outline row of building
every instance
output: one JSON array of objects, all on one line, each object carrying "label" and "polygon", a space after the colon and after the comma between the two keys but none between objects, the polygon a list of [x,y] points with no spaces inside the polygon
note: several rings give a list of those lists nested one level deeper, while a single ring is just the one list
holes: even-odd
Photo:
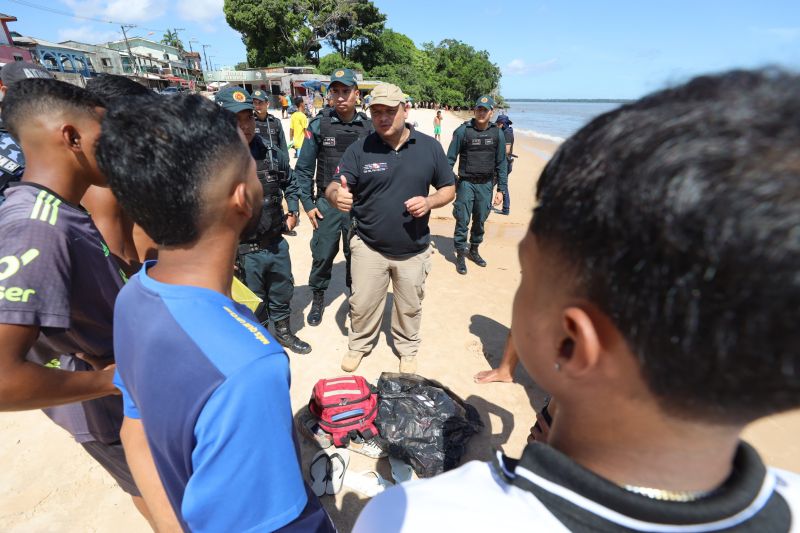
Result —
[{"label": "row of building", "polygon": [[12,16],[0,13],[2,28],[0,35],[0,62],[5,63],[11,61],[34,61],[44,66],[58,78],[82,85],[88,78],[104,73],[131,76],[148,86],[158,89],[171,85],[181,85],[192,89],[204,83],[203,71],[200,53],[181,49],[139,37],[100,44],[91,44],[74,41],[55,43],[41,39],[22,35],[8,29],[8,23],[18,20]]},{"label": "row of building", "polygon": [[[102,74],[112,74],[128,76],[149,87],[159,90],[169,86],[180,86],[192,90],[215,90],[224,85],[238,85],[252,91],[260,88],[272,96],[272,105],[277,107],[279,94],[284,94],[289,97],[313,95],[320,92],[320,84],[325,84],[330,78],[315,73],[313,67],[278,67],[241,70],[225,69],[204,69],[201,54],[192,50],[188,51],[140,37],[133,36],[124,40],[97,44],[91,44],[74,41],[54,43],[42,39],[24,36],[9,29],[7,24],[18,20],[13,16],[0,14],[0,64],[12,61],[31,61],[39,63],[52,72],[56,78],[82,85],[89,78]],[[365,92],[370,90],[379,82],[359,79],[359,88]]]}]

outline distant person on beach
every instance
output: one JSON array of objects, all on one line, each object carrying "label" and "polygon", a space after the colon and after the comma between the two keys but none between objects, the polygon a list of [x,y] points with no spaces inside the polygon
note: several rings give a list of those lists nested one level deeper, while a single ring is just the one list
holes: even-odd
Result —
[{"label": "distant person on beach", "polygon": [[114,383],[113,304],[126,278],[87,211],[79,204],[90,185],[106,187],[106,178],[96,164],[95,147],[104,110],[102,102],[83,88],[53,79],[36,77],[17,80],[9,84],[3,100],[2,121],[23,149],[27,169],[21,181],[12,184],[5,190],[6,200],[0,207],[0,390],[0,411],[40,409],[69,433],[99,463],[132,498],[138,510],[149,519],[149,513],[132,476],[121,445],[122,402]]},{"label": "distant person on beach", "polygon": [[287,118],[287,111],[289,106],[289,102],[287,97],[284,92],[281,92],[279,97],[280,107],[281,105],[282,117],[283,119]]},{"label": "distant person on beach", "polygon": [[[514,134],[512,126],[512,122],[507,115],[502,114],[497,117],[495,123],[502,129],[505,139],[506,146],[507,174],[509,178],[513,168],[513,162],[515,157],[513,153],[514,139]],[[510,215],[510,188],[506,186],[506,190],[503,193],[503,201],[501,215]]]},{"label": "distant person on beach", "polygon": [[283,529],[326,532],[335,531],[326,513],[304,482],[294,435],[289,389],[289,363],[285,352],[248,308],[230,299],[236,249],[242,237],[250,234],[261,220],[263,193],[247,141],[235,114],[199,96],[183,96],[131,101],[129,105],[114,107],[104,121],[96,156],[123,208],[158,242],[158,261],[148,261],[119,294],[115,305],[114,346],[118,364],[114,382],[122,393],[125,412],[122,439],[137,482],[155,518],[157,531],[270,531]]},{"label": "distant person on beach", "polygon": [[[447,154],[450,165],[454,166],[458,158],[458,183],[453,213],[456,223],[454,234],[454,245],[456,253],[456,268],[458,273],[463,275],[467,274],[466,257],[483,268],[488,264],[479,254],[479,246],[483,242],[485,222],[493,205],[499,205],[507,188],[507,174],[505,138],[500,129],[491,119],[494,101],[491,96],[485,95],[478,99],[474,108],[474,118],[460,125],[454,132]],[[497,192],[493,195],[495,175],[497,179]],[[473,224],[469,229],[470,218]]]},{"label": "distant person on beach", "polygon": [[441,111],[437,111],[436,115],[433,122],[434,124],[434,137],[436,140],[441,142],[442,118]]},{"label": "distant person on beach", "polygon": [[308,118],[304,111],[304,102],[302,97],[299,96],[294,99],[294,104],[297,110],[291,115],[290,124],[290,138],[292,138],[295,158],[299,158],[299,154],[305,137],[305,132],[308,125]]},{"label": "distant person on beach", "polygon": [[800,134],[800,76],[776,71],[733,71],[719,75],[698,77],[683,85],[655,93],[596,118],[562,145],[539,177],[533,221],[519,247],[522,275],[513,306],[512,331],[521,362],[539,385],[559,400],[545,444],[529,444],[518,461],[498,453],[492,462],[472,462],[435,478],[402,484],[377,495],[364,509],[353,531],[515,531],[521,528],[552,532],[695,531],[794,532],[800,519],[800,475],[766,467],[755,449],[740,439],[745,427],[758,419],[800,407],[800,291],[798,229],[800,218],[797,154]]},{"label": "distant person on beach", "polygon": [[[340,161],[336,179],[329,184],[326,193],[329,203],[345,213],[352,213],[351,250],[352,292],[350,299],[350,329],[347,352],[340,365],[344,371],[353,372],[378,342],[389,281],[393,291],[392,332],[395,348],[400,356],[400,373],[416,372],[425,283],[431,268],[430,230],[428,224],[431,210],[447,205],[454,197],[454,176],[439,142],[406,125],[408,108],[402,91],[394,85],[381,83],[372,92],[371,114],[375,132],[351,144]],[[430,195],[431,186],[437,190]]]},{"label": "distant person on beach", "polygon": [[306,320],[310,326],[318,326],[321,322],[325,306],[325,292],[330,284],[334,261],[339,252],[340,241],[345,260],[345,285],[351,287],[349,234],[350,230],[350,213],[343,213],[330,205],[325,197],[326,187],[336,178],[335,173],[343,154],[350,145],[372,132],[372,121],[363,113],[357,112],[355,107],[358,91],[355,72],[349,69],[338,69],[331,73],[328,93],[334,106],[314,118],[309,124],[301,155],[296,164],[294,171],[300,192],[300,200],[314,230],[311,240],[312,262],[308,283],[312,293],[312,303]]}]

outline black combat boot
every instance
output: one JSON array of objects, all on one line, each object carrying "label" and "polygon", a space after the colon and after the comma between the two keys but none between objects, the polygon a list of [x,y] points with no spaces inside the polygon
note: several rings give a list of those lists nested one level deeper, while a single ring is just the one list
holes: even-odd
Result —
[{"label": "black combat boot", "polygon": [[486,267],[487,265],[486,261],[481,257],[478,251],[478,245],[470,245],[470,248],[467,257],[481,267]]},{"label": "black combat boot", "polygon": [[275,321],[275,336],[279,343],[286,348],[298,354],[307,354],[312,351],[311,346],[307,343],[301,340],[291,332],[289,318],[278,321]]},{"label": "black combat boot", "polygon": [[465,275],[467,272],[467,267],[465,261],[465,256],[466,250],[456,250],[456,269],[459,274]]},{"label": "black combat boot", "polygon": [[307,317],[307,323],[311,326],[318,326],[321,322],[322,317],[324,310],[324,291],[313,291],[311,308]]}]

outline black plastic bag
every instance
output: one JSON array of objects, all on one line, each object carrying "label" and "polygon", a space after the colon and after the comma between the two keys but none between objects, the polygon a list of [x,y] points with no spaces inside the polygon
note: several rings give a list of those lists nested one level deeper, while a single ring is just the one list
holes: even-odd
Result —
[{"label": "black plastic bag", "polygon": [[414,374],[383,373],[378,382],[379,406],[375,423],[380,433],[380,444],[390,455],[410,463],[419,477],[430,477],[452,469],[459,465],[469,439],[484,427],[477,410],[439,383]]}]

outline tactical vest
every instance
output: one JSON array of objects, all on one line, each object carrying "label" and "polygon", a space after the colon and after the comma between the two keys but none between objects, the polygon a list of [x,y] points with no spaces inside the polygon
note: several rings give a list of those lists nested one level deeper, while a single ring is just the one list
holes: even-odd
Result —
[{"label": "tactical vest", "polygon": [[270,147],[271,145],[278,146],[279,141],[278,128],[282,128],[280,121],[268,113],[266,120],[259,120],[257,116],[254,113],[256,126],[256,134],[260,136],[264,142],[266,146]]},{"label": "tactical vest", "polygon": [[270,162],[267,158],[257,160],[257,176],[263,188],[264,200],[256,237],[257,242],[271,241],[281,237],[284,220],[282,182],[288,179],[287,174],[270,169]]},{"label": "tactical vest", "polygon": [[332,122],[332,112],[325,112],[320,120],[320,133],[321,143],[318,150],[316,176],[317,196],[323,196],[326,188],[333,178],[342,156],[348,147],[358,139],[366,137],[373,129],[371,120],[362,113],[358,113],[356,118],[360,117],[362,123],[345,124],[341,122]]},{"label": "tactical vest", "polygon": [[500,132],[500,128],[491,126],[481,132],[472,127],[466,127],[460,150],[458,174],[461,179],[483,182],[492,180],[496,169],[495,161]]}]

